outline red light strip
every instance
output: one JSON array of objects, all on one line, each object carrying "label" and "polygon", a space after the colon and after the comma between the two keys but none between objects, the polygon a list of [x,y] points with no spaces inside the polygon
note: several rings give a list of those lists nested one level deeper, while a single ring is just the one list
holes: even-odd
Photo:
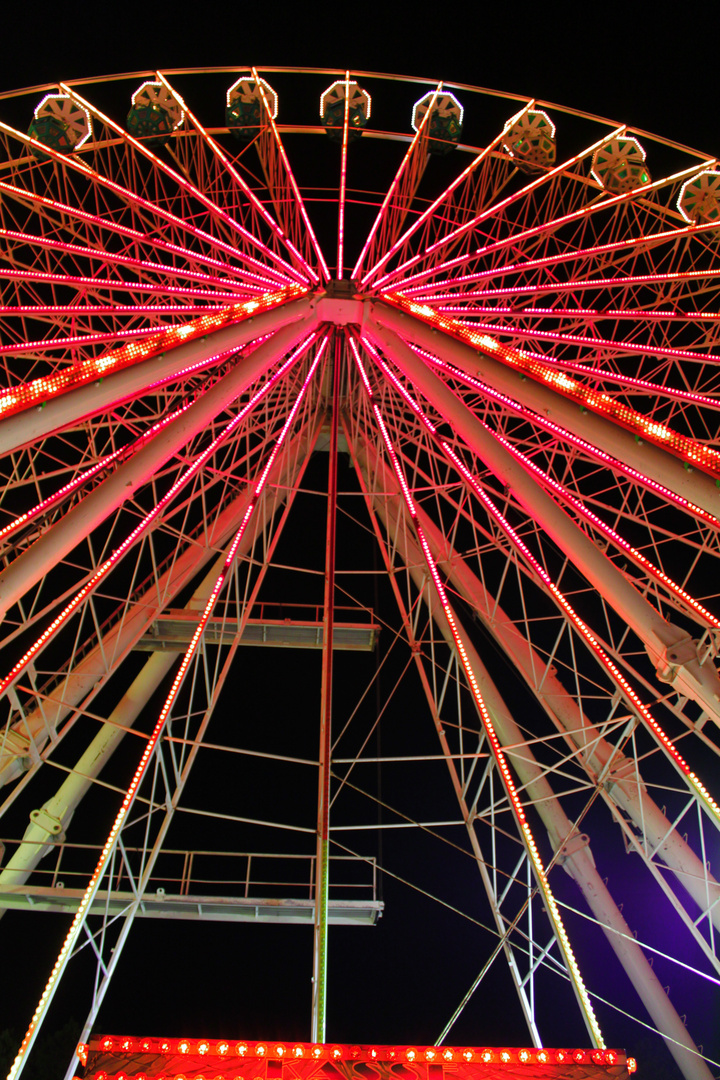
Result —
[{"label": "red light strip", "polygon": [[[154,521],[159,517],[175,496],[194,476],[218,447],[247,416],[258,403],[317,338],[318,331],[313,331],[281,366],[275,374],[261,387],[244,407],[174,483],[156,505],[140,522],[107,560],[103,562],[93,575],[13,667],[5,678],[0,681],[0,697],[4,694],[23,672],[27,666],[96,588],[109,571],[113,568]],[[159,429],[167,425],[178,414],[172,414],[155,427]],[[266,473],[273,461],[278,448],[277,444],[270,457]],[[183,412],[191,406],[189,404],[178,412]],[[264,485],[265,474],[261,479]]]},{"label": "red light strip", "polygon": [[[615,684],[635,708],[651,730],[674,765],[689,779],[706,806],[720,821],[720,808],[677,750],[675,746],[613,662],[584,622],[531,552],[526,543],[522,541],[515,530],[451,447],[443,440],[438,440],[444,453],[495,519],[531,568],[541,579],[576,628],[580,632],[610,675]],[[420,406],[382,360],[369,341],[364,338],[363,344],[415,412],[429,432],[436,437],[437,431]],[[521,464],[525,463],[525,456],[504,438],[497,436],[484,422],[483,427],[501,442]],[[664,583],[675,585],[675,589],[681,592],[675,583],[657,571]],[[542,475],[541,469],[535,469]]]},{"label": "red light strip", "polygon": [[[460,285],[503,275],[503,267],[493,270],[460,276],[406,290],[400,290],[398,294],[409,297],[428,293],[435,289],[446,289],[445,293],[423,296],[425,302],[430,303],[442,300],[452,301],[460,298],[475,299],[548,293],[579,292],[594,288],[607,289],[647,283],[662,283],[693,280],[720,276],[720,269],[711,269],[641,275],[620,276],[613,278],[586,278],[569,281],[546,282],[535,285],[521,285],[482,289],[472,292],[447,291],[449,286]],[[510,270],[518,270],[529,264],[512,264]],[[688,318],[704,317],[703,313],[691,313]],[[587,254],[597,249],[586,249]],[[650,312],[641,311],[643,316]]]},{"label": "red light strip", "polygon": [[469,386],[486,396],[505,405],[524,417],[537,426],[550,432],[608,466],[614,471],[624,474],[633,480],[648,488],[665,499],[715,528],[720,528],[720,519],[618,459],[585,440],[571,433],[507,395],[500,392],[420,348],[411,342],[405,342],[413,351],[447,373],[450,377]]},{"label": "red light strip", "polygon": [[[165,264],[64,241],[54,238],[0,228],[1,237],[53,251],[58,251],[93,260],[98,260],[107,266],[112,265],[132,267],[144,271],[158,271],[163,275],[171,275],[211,284],[215,287],[220,286],[236,289],[239,283],[235,280],[208,278],[207,274]],[[223,266],[223,271],[227,272],[233,268]]]},{"label": "red light strip", "polygon": [[341,157],[340,190],[338,217],[337,264],[337,280],[343,280],[345,216],[345,209],[347,178],[347,160],[349,116],[349,88],[350,82],[349,71],[346,71],[345,80],[345,95],[343,131]]},{"label": "red light strip", "polygon": [[[264,256],[281,267],[283,273],[304,284],[308,281],[279,255],[260,240],[178,171],[169,166],[154,154],[150,148],[136,139],[67,85],[60,82],[61,88],[72,98],[82,104],[89,112],[150,161],[158,170],[171,178],[181,189],[195,198],[213,214],[220,218],[233,231],[262,252]],[[257,212],[279,239],[286,242],[284,234],[257,196],[237,172],[231,167],[227,158],[181,99],[175,94],[185,111],[187,118],[191,120],[203,138],[223,162]],[[304,259],[300,258],[301,263],[306,266]]]},{"label": "red light strip", "polygon": [[[405,272],[442,247],[457,240],[487,219],[502,213],[509,206],[530,194],[536,189],[551,182],[558,176],[568,171],[571,166],[585,159],[608,139],[602,138],[591,146],[556,166],[500,201],[441,237],[423,251],[407,259],[377,281],[374,287],[379,288],[384,282]],[[515,242],[578,219],[635,198],[638,192],[651,189],[654,185],[648,184],[640,188],[591,203],[575,211],[516,234],[510,241]],[[461,259],[473,258],[483,252],[482,247]],[[619,127],[608,138],[622,134],[624,127]],[[455,265],[458,259],[450,259],[451,264]],[[667,183],[664,179],[655,185]],[[523,114],[519,112],[516,121]]]},{"label": "red light strip", "polygon": [[512,452],[528,471],[538,476],[542,483],[559,495],[562,500],[573,506],[578,513],[594,527],[603,533],[612,543],[623,551],[656,580],[689,607],[710,626],[720,629],[720,620],[693,598],[672,579],[657,567],[640,552],[626,541],[597,515],[586,507],[575,495],[541,469],[528,457],[516,448],[498,432],[492,430],[484,424],[497,440]]},{"label": "red light strip", "polygon": [[[638,713],[673,764],[690,781],[701,801],[716,820],[720,823],[720,808],[704,786],[692,771],[662,728],[654,719],[648,708],[638,696],[568,601],[486,493],[482,490],[470,472],[448,445],[443,442],[443,448],[476,494],[495,518],[525,560],[544,583],[560,606],[604,666],[625,698]],[[517,458],[517,453],[509,443],[504,444]]]},{"label": "red light strip", "polygon": [[[227,286],[233,290],[227,293],[214,290],[201,289],[190,286],[175,286],[138,281],[130,282],[120,279],[96,278],[52,272],[0,268],[0,278],[23,281],[53,283],[82,286],[97,292],[120,290],[127,292],[149,292],[164,295],[190,296],[231,302],[246,298],[248,292],[255,292],[262,287],[238,282],[229,282]],[[277,283],[272,283],[273,287],[277,290]],[[208,283],[212,280],[207,278]]]},{"label": "red light strip", "polygon": [[[399,460],[393,446],[380,409],[371,392],[370,401],[392,466],[399,483],[440,602],[480,716],[499,771],[524,840],[527,852],[533,864],[537,881],[543,895],[547,912],[552,922],[558,943],[564,956],[569,975],[573,981],[587,1022],[599,1047],[604,1048],[605,1044],[558,908],[546,876],[544,868],[500,743],[468,657],[433,556],[421,525],[417,518],[417,512]],[[350,342],[358,367],[362,367],[355,340],[351,337]],[[365,377],[363,384],[368,385]]]},{"label": "red light strip", "polygon": [[[255,67],[251,69],[266,110],[266,118],[273,134],[278,152],[281,158],[303,222],[318,260],[324,279],[329,281],[330,275],[328,267],[313,228],[289,161],[270,107],[262,80],[259,76]],[[160,73],[158,78],[163,79]]]},{"label": "red light strip", "polygon": [[257,281],[266,287],[277,288],[278,283],[287,284],[287,278],[276,271],[249,257],[237,249],[203,231],[181,222],[193,235],[208,242],[231,256],[234,262],[239,259],[253,263],[256,267],[263,270],[263,274],[255,273],[170,242],[156,236],[150,236],[140,231],[26,189],[18,188],[0,179],[0,191],[22,201],[58,211],[61,215],[76,218],[105,230],[173,254],[178,254],[195,262]]},{"label": "red light strip", "polygon": [[[650,393],[655,397],[660,396],[670,399],[695,404],[699,406],[715,410],[720,409],[720,398],[715,398],[697,392],[675,389],[671,387],[658,385],[649,381],[619,374],[613,371],[595,366],[588,363],[571,361],[563,357],[558,358],[528,350],[518,350],[521,355],[544,364],[551,364],[555,367],[581,374],[595,376],[601,381],[611,382],[637,390],[642,393]],[[507,328],[508,332],[513,332],[512,328]],[[720,319],[720,315],[711,317]]]},{"label": "red light strip", "polygon": [[[447,261],[442,266],[460,266],[474,258],[514,246],[545,233],[553,232],[562,226],[576,222],[633,200],[640,194],[659,189],[668,182],[667,178],[654,182],[650,182],[627,192],[594,201],[580,208],[529,229],[520,231],[492,244]],[[404,272],[450,242],[456,240],[477,225],[502,211],[510,204],[530,192],[541,184],[565,171],[569,166],[585,157],[600,143],[596,144],[550,171],[517,192],[479,214],[473,219],[447,234],[419,254],[412,257],[376,282],[374,287],[379,288],[386,282]],[[677,238],[696,230],[697,226],[687,226],[650,237],[636,238],[610,245],[599,245],[591,251],[601,251],[607,247],[618,249],[631,246],[635,243],[655,242],[659,238]],[[435,266],[405,279],[411,281],[436,273],[440,267]],[[574,251],[570,257],[576,258],[581,252]],[[555,257],[561,260],[567,257],[563,255]]]},{"label": "red light strip", "polygon": [[[196,236],[210,242],[213,246],[227,250],[236,258],[241,257],[259,270],[277,277],[284,284],[296,283],[299,277],[292,268],[263,244],[247,233],[247,238],[273,260],[282,264],[286,272],[264,265],[261,261],[218,240],[208,233],[196,228],[183,219],[116,182],[92,169],[86,161],[79,158],[65,155],[28,136],[0,122],[0,128],[29,146],[36,147],[40,152],[96,181],[99,186],[107,188],[129,203],[141,207],[155,217],[159,217]],[[185,189],[193,192],[193,187],[172,170],[165,167],[151,151],[137,143],[118,128],[118,133],[135,144],[142,154],[155,162],[161,170],[175,176]],[[219,215],[237,232],[245,232],[225,211],[218,211]]]},{"label": "red light strip", "polygon": [[[185,111],[186,118],[190,120],[214,154],[222,163],[256,211],[275,235],[288,249],[301,265],[310,281],[318,283],[320,278],[302,255],[256,194],[233,165],[220,146],[200,122],[195,114],[190,110],[182,97],[169,83],[162,73],[157,71],[158,78],[178,101]],[[218,207],[208,199],[193,185],[191,189],[197,197],[203,199],[208,207],[220,212]],[[128,140],[140,149],[140,144],[118,126],[117,130]],[[243,230],[249,240],[256,244],[260,243],[252,234]],[[179,174],[169,169],[174,178],[179,179]],[[293,276],[299,276],[293,268]],[[103,117],[104,121],[109,123],[108,119]],[[235,228],[239,228],[236,222]]]},{"label": "red light strip", "polygon": [[[173,1058],[179,1054],[190,1057],[219,1058],[230,1061],[234,1059],[285,1060],[324,1060],[349,1061],[430,1063],[521,1064],[526,1065],[575,1062],[614,1065],[623,1064],[626,1059],[624,1051],[616,1049],[511,1047],[473,1047],[322,1044],[293,1042],[189,1039],[137,1038],[122,1036],[96,1036],[91,1039],[88,1047],[83,1044],[77,1048],[80,1059],[90,1053],[112,1054],[122,1058],[129,1054],[150,1054]],[[94,1073],[94,1080],[102,1080],[116,1074],[103,1071]]]},{"label": "red light strip", "polygon": [[[152,334],[165,332],[178,328],[173,326],[167,326],[162,328],[145,326],[141,328],[92,333],[60,338],[41,339],[0,346],[0,355],[12,355],[30,352],[39,352],[46,353],[56,349],[65,350],[72,347],[93,345],[106,343],[110,341],[145,338]],[[228,306],[223,305],[215,309],[215,313],[226,311]],[[0,393],[7,393],[13,391],[5,391]],[[207,314],[209,309],[204,309]]]},{"label": "red light strip", "polygon": [[[622,353],[638,353],[645,355],[669,357],[718,365],[720,357],[711,353],[697,353],[692,350],[652,344],[621,341],[599,337],[588,337],[538,328],[528,329],[517,326],[497,325],[489,323],[477,324],[465,324],[453,319],[445,320],[469,334],[477,333],[481,331],[510,336],[536,338],[557,341],[561,343],[601,349],[608,349]],[[519,350],[514,350],[519,357],[526,357],[530,355]],[[444,319],[441,308],[436,315]],[[385,298],[392,302],[393,296],[389,295]],[[589,373],[595,374],[594,370],[590,369]],[[427,309],[427,305],[420,305]]]},{"label": "red light strip", "polygon": [[0,315],[21,317],[27,315],[66,315],[73,316],[79,314],[102,315],[136,315],[137,313],[163,315],[196,315],[219,312],[227,306],[224,302],[215,304],[191,305],[180,304],[176,305],[162,304],[129,305],[55,304],[42,304],[0,305]]},{"label": "red light strip", "polygon": [[[700,233],[718,226],[714,223],[702,226],[688,226],[660,233],[639,236],[535,259],[529,259],[458,277],[455,281],[462,282],[478,281],[487,278],[496,279],[510,272],[524,273],[530,269],[558,265],[580,259],[620,251],[630,252],[635,248],[646,245],[651,246],[665,241],[675,242],[682,236]],[[521,232],[465,255],[456,257],[405,279],[402,284],[403,293],[414,293],[440,287],[447,288],[447,282],[435,282],[409,289],[408,285],[448,269],[465,264],[471,260],[482,256],[486,257],[529,238],[553,226],[566,222],[567,218],[560,218],[541,226]],[[717,271],[695,271],[693,277],[711,275]],[[653,280],[654,275],[646,277],[640,276],[638,280]],[[601,205],[606,208],[608,202]]]},{"label": "red light strip", "polygon": [[143,341],[123,346],[98,358],[88,359],[75,366],[0,392],[0,419],[40,405],[78,387],[105,377],[118,371],[212,332],[245,321],[258,312],[266,311],[306,294],[307,290],[297,286],[291,286],[285,290],[224,308],[220,313],[206,315],[184,325],[150,333]]},{"label": "red light strip", "polygon": [[409,146],[398,170],[384,198],[383,202],[363,247],[351,275],[351,280],[356,281],[359,275],[363,261],[386,213],[389,204],[396,192],[403,176],[429,123],[431,112],[438,95],[442,89],[443,85],[440,81],[435,91],[421,123],[415,134],[413,139]]},{"label": "red light strip", "polygon": [[[583,318],[594,321],[611,319],[616,320],[641,320],[650,322],[665,321],[683,322],[710,321],[720,321],[720,313],[702,312],[685,312],[677,310],[659,310],[606,309],[546,307],[548,308],[508,306],[469,307],[458,303],[436,308],[443,315],[462,315],[468,317],[481,317],[505,315],[515,318],[528,316],[541,318],[552,317],[559,320]],[[455,301],[467,299],[466,294],[456,293],[449,298]],[[433,304],[438,303],[438,297],[433,296],[423,302]],[[481,298],[484,294],[480,292],[476,295]]]},{"label": "red light strip", "polygon": [[[586,625],[517,533],[465,465],[444,439],[438,439],[445,455],[454,465],[479,499],[494,518],[533,571],[544,583],[560,607],[589,645],[608,672],[612,680],[647,725],[667,756],[692,784],[705,807],[720,821],[720,808],[696,775],[689,767],[672,742]],[[419,405],[381,359],[368,340],[363,338],[363,345],[407,401],[431,435],[438,437],[436,430]],[[498,439],[522,465],[525,457],[507,440]],[[482,424],[491,435],[496,435],[487,425]],[[419,522],[415,521],[416,527],[420,530]],[[406,500],[410,498],[408,490]]]},{"label": "red light strip", "polygon": [[168,415],[151,427],[131,443],[117,450],[100,460],[46,498],[5,526],[0,529],[0,541],[5,540],[20,527],[27,524],[51,507],[79,488],[92,477],[118,459],[132,455],[150,438],[189,407],[189,403]]},{"label": "red light strip", "polygon": [[[502,143],[503,133],[501,133],[459,174],[445,190],[409,227],[371,269],[367,271],[361,281],[361,287],[366,287],[371,280],[410,238],[435,212],[470,175]],[[535,102],[531,100],[522,112],[527,112]],[[384,280],[391,275],[385,275],[380,281]],[[380,282],[376,282],[374,288],[378,287]]]},{"label": "red light strip", "polygon": [[[164,285],[140,281],[129,281],[118,278],[96,278],[46,271],[21,270],[2,267],[0,271],[0,278],[21,281],[54,283],[83,286],[97,292],[121,289],[126,292],[138,292],[147,291],[161,294],[189,296],[232,301],[245,298],[248,292],[262,292],[261,286],[228,280],[221,282],[216,279],[205,278],[200,273],[196,279],[223,286],[232,291],[226,292],[196,288],[191,285],[185,286]],[[277,283],[271,283],[276,290]]]},{"label": "red light strip", "polygon": [[[233,561],[237,550],[266,482],[268,473],[267,467],[256,485],[240,526],[230,546],[222,568],[191,639],[155,727],[149,739],[91,878],[18,1052],[9,1071],[7,1080],[14,1080],[31,1048],[40,1025],[48,1008],[68,960],[75,946],[91,904],[106,871],[120,831],[134,803],[138,789],[163,732],[166,720],[174,703]],[[286,422],[279,435],[271,455],[272,461],[276,457],[323,354],[329,338],[325,335]]]},{"label": "red light strip", "polygon": [[582,363],[569,362],[562,358],[558,359],[528,350],[521,350],[522,354],[543,363],[549,363],[576,373],[596,376],[601,380],[605,380],[632,389],[673,400],[695,404],[701,407],[715,410],[720,409],[720,398],[714,398],[704,394],[663,386],[644,380],[618,374],[612,371],[589,366]]},{"label": "red light strip", "polygon": [[[371,269],[367,271],[361,283],[361,287],[366,287],[371,280],[390,260],[410,238],[438,209],[463,182],[469,176],[474,172],[479,164],[489,158],[493,150],[497,150],[502,143],[503,136],[501,132],[483,151],[482,149],[478,155],[452,182],[436,200],[429,206],[423,212],[383,256],[376,263]],[[371,287],[376,288],[383,282],[394,276],[395,271],[384,275]],[[529,104],[524,111],[528,110],[533,103]]]},{"label": "red light strip", "polygon": [[[428,325],[437,326],[457,340],[504,363],[508,367],[518,369],[588,410],[611,419],[626,429],[663,448],[692,465],[720,479],[720,452],[706,445],[672,430],[665,425],[648,419],[604,392],[588,388],[561,372],[512,347],[500,343],[483,333],[469,329],[461,324],[436,313],[430,308],[393,295],[384,296],[385,301],[408,312]],[[683,350],[663,350],[670,355],[688,356]],[[543,336],[561,338],[565,336],[544,332]],[[703,361],[712,361],[713,357],[704,355]],[[641,346],[632,346],[640,351],[645,351]],[[652,349],[653,353],[661,351]]]}]

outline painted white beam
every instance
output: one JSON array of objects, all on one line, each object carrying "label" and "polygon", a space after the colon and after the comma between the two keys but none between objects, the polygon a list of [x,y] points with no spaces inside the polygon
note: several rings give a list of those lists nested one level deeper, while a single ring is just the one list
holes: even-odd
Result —
[{"label": "painted white beam", "polygon": [[250,386],[266,370],[315,327],[312,320],[301,324],[294,323],[281,329],[234,368],[184,412],[159,432],[41,535],[37,540],[0,573],[0,619],[35,584],[124,502],[134,497],[135,491],[147,482],[172,457]]},{"label": "painted white beam", "polygon": [[[382,326],[372,316],[367,322],[371,335],[416,387],[482,461],[512,492],[522,506],[639,637],[644,645],[660,679],[694,700],[720,725],[720,676],[712,663],[701,664],[697,646],[684,629],[666,620],[580,528],[480,421],[467,406],[394,331]],[[445,347],[448,338],[435,343],[435,352],[448,360]]]},{"label": "painted white beam", "polygon": [[308,296],[262,313],[235,325],[210,333],[205,337],[178,346],[161,355],[135,364],[116,373],[50,400],[40,409],[33,407],[0,421],[0,453],[6,453],[30,444],[51,433],[75,424],[103,410],[141,394],[147,388],[167,383],[188,367],[198,365],[209,366],[218,354],[243,347],[251,341],[314,315],[315,297]]},{"label": "painted white beam", "polygon": [[614,457],[720,518],[720,490],[712,478],[698,470],[688,471],[681,460],[658,446],[647,442],[639,444],[632,433],[621,428],[605,418],[592,412],[581,413],[577,405],[556,391],[529,378],[521,381],[519,374],[492,357],[446,335],[414,317],[380,301],[366,302],[366,319],[372,320],[376,327],[383,327],[453,364],[467,374],[477,378]]},{"label": "painted white beam", "polygon": [[[53,691],[52,700],[40,701],[12,725],[6,738],[0,735],[0,787],[22,775],[32,765],[31,744],[40,751],[63,721],[79,706],[88,708],[92,698],[118,667],[159,615],[217,553],[235,532],[246,511],[252,493],[246,489],[231,501],[214,522],[208,522],[208,535],[203,534],[198,543],[189,543],[167,570],[132,603],[122,619],[109,628],[102,641],[89,651]],[[277,491],[287,483],[292,463],[301,458],[308,444],[307,436],[299,435],[289,444],[287,455],[281,455],[273,466],[269,481]],[[264,501],[257,506],[258,521],[263,527],[272,515],[272,508]],[[241,540],[238,557],[247,554],[253,542],[249,532]]]},{"label": "painted white beam", "polygon": [[[686,1080],[711,1080],[712,1075],[597,870],[587,837],[580,834],[568,817],[553,790],[544,769],[539,765],[489,673],[456,616],[457,627],[498,737],[521,782],[528,802],[532,804],[545,826],[554,853],[559,853],[559,862],[578,885],[589,908],[602,930]],[[423,598],[426,573],[421,549],[408,532],[396,479],[376,456],[374,447],[367,445],[356,456],[361,463],[369,461],[370,467],[364,474],[365,487],[373,492],[372,476],[382,475],[382,495],[371,494],[374,510],[387,531],[391,548],[398,551]],[[434,556],[442,567],[464,567],[462,559],[451,550],[422,509],[416,508]],[[454,643],[445,619],[439,617],[437,605],[432,605],[430,613],[449,646],[453,649]]]}]

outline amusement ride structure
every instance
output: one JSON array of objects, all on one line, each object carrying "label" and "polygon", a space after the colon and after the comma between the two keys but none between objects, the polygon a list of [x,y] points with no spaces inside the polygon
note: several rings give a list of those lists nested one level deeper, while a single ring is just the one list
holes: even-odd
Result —
[{"label": "amusement ride structure", "polygon": [[[28,89],[0,100],[2,565],[2,670],[0,930],[21,911],[65,913],[72,922],[10,1074],[17,1077],[75,955],[95,957],[82,1042],[88,1041],[136,919],[293,923],[314,929],[311,1045],[326,1045],[328,927],[374,925],[385,910],[378,881],[392,874],[446,908],[452,860],[472,871],[472,898],[454,907],[475,968],[449,1015],[438,1016],[430,1062],[496,965],[510,972],[528,1061],[543,1065],[547,1009],[563,1010],[569,1044],[615,1067],[602,1030],[620,1008],[663,1037],[683,1077],[706,1080],[719,1068],[709,1049],[720,996],[720,811],[718,807],[720,591],[720,168],[708,156],[612,122],[518,96],[368,73],[253,68],[145,73]],[[401,830],[419,875],[400,873],[377,841]]]}]

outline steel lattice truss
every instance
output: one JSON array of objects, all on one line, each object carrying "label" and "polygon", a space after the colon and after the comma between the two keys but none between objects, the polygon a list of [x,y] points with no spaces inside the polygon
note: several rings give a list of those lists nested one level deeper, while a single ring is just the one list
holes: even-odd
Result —
[{"label": "steel lattice truss", "polygon": [[[596,1047],[605,1045],[598,1021],[613,1014],[581,942],[586,925],[599,926],[636,990],[637,1017],[664,1036],[685,1077],[710,1077],[692,995],[716,995],[720,984],[717,775],[720,511],[719,184],[714,159],[639,134],[649,158],[670,162],[671,176],[612,185],[601,155],[636,138],[624,127],[529,101],[455,87],[467,110],[502,106],[508,117],[484,142],[434,159],[430,124],[441,87],[333,72],[155,73],[8,95],[3,106],[23,129],[0,123],[2,557],[3,861],[0,905],[78,913],[15,1066],[17,1074],[71,956],[84,947],[98,959],[86,1033],[90,1031],[136,915],[241,920],[281,895],[285,920],[316,924],[316,985],[324,959],[317,921],[373,923],[381,909],[372,827],[403,828],[474,866],[478,898],[457,914],[485,943],[473,986],[458,988],[456,1016],[437,1018],[439,1042],[496,960],[508,965],[532,1041],[541,1046],[544,989],[576,1003],[579,1027]],[[302,738],[265,692],[263,731],[214,723],[258,662],[255,648],[269,643],[318,646],[307,680]],[[603,840],[634,856],[648,896],[678,927],[658,946],[622,916],[622,865],[605,881],[589,846],[594,821],[604,822]],[[332,82],[340,102],[334,148],[316,118],[275,120],[270,83]],[[360,149],[351,144],[359,84],[377,98],[430,96],[414,136],[367,126]],[[241,140],[202,119],[219,76],[255,86],[256,117]],[[45,92],[88,124],[88,138],[63,151],[23,134]],[[142,80],[151,82],[175,126],[165,143],[127,132],[121,105]],[[566,157],[527,164],[511,133],[547,108],[568,133]],[[695,981],[686,1002],[670,1001],[650,962],[657,955]],[[193,786],[193,770],[248,769],[256,783]],[[74,812],[88,791],[113,825],[109,834]],[[423,872],[414,884],[443,904],[443,882]],[[57,792],[39,803],[32,784],[54,770]],[[262,794],[270,787],[304,795],[273,803]],[[399,785],[375,788],[378,760]],[[374,610],[373,579],[393,603]],[[184,828],[212,821],[201,845]],[[377,729],[389,730],[385,757],[375,746]],[[275,680],[288,653],[272,651]]]}]

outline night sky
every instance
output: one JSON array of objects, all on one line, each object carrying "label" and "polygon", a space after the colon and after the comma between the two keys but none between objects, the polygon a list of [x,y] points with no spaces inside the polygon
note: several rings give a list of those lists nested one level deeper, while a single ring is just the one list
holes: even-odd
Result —
[{"label": "night sky", "polygon": [[[597,5],[445,3],[430,7],[376,3],[345,4],[198,3],[195,8],[113,3],[13,4],[4,14],[0,91],[56,80],[156,68],[253,64],[342,67],[436,78],[525,94],[620,121],[720,156],[720,126],[717,109],[716,45],[720,16],[710,5],[706,24],[696,8],[684,7],[681,14],[653,15],[651,4],[633,2]],[[398,875],[415,881],[415,890],[388,876],[381,882],[387,914],[376,929],[337,928],[331,933],[329,1037],[336,1041],[431,1043],[475,974],[492,937],[416,891],[443,882],[444,898],[485,924],[490,921],[471,860],[444,852],[442,843],[419,848],[400,831],[387,834],[383,859]],[[101,1015],[101,1031],[238,1038],[309,1039],[311,931],[292,927],[211,927],[138,920],[133,928],[131,953]],[[25,1028],[66,930],[60,916],[45,916],[37,932],[32,918],[10,916],[0,926],[12,939],[0,961],[5,992],[14,985],[3,1006],[0,1025]],[[476,997],[448,1041],[454,1044],[521,1044],[527,1040],[508,975],[499,970],[490,991]],[[319,658],[290,653],[282,679],[273,685],[277,709],[298,715],[295,752],[308,748],[314,731],[293,690],[309,664],[319,666]],[[609,1020],[609,1045],[634,1038],[630,1049],[674,1073],[651,1037],[626,1026],[616,1013]],[[594,985],[611,994],[617,972],[595,962],[595,944],[590,930],[579,948]],[[81,972],[60,995],[55,1022],[84,1017]],[[629,868],[626,916],[650,927],[659,915],[644,909],[640,884],[633,901],[633,868]],[[550,1043],[567,1043],[563,1016],[550,999],[543,1003]],[[602,814],[588,818],[596,857],[611,864],[610,840],[605,848]],[[251,688],[248,706],[262,717],[266,682]],[[204,777],[198,783],[243,787],[243,777]],[[287,792],[273,794],[284,813],[291,813],[292,796]],[[321,518],[307,501],[304,511],[310,532]],[[381,611],[391,604],[390,596],[378,597]],[[695,1004],[700,1013],[708,1006],[701,996]],[[348,550],[361,540],[348,534]],[[314,543],[305,537],[309,561]],[[675,934],[667,923],[657,933]]]}]

